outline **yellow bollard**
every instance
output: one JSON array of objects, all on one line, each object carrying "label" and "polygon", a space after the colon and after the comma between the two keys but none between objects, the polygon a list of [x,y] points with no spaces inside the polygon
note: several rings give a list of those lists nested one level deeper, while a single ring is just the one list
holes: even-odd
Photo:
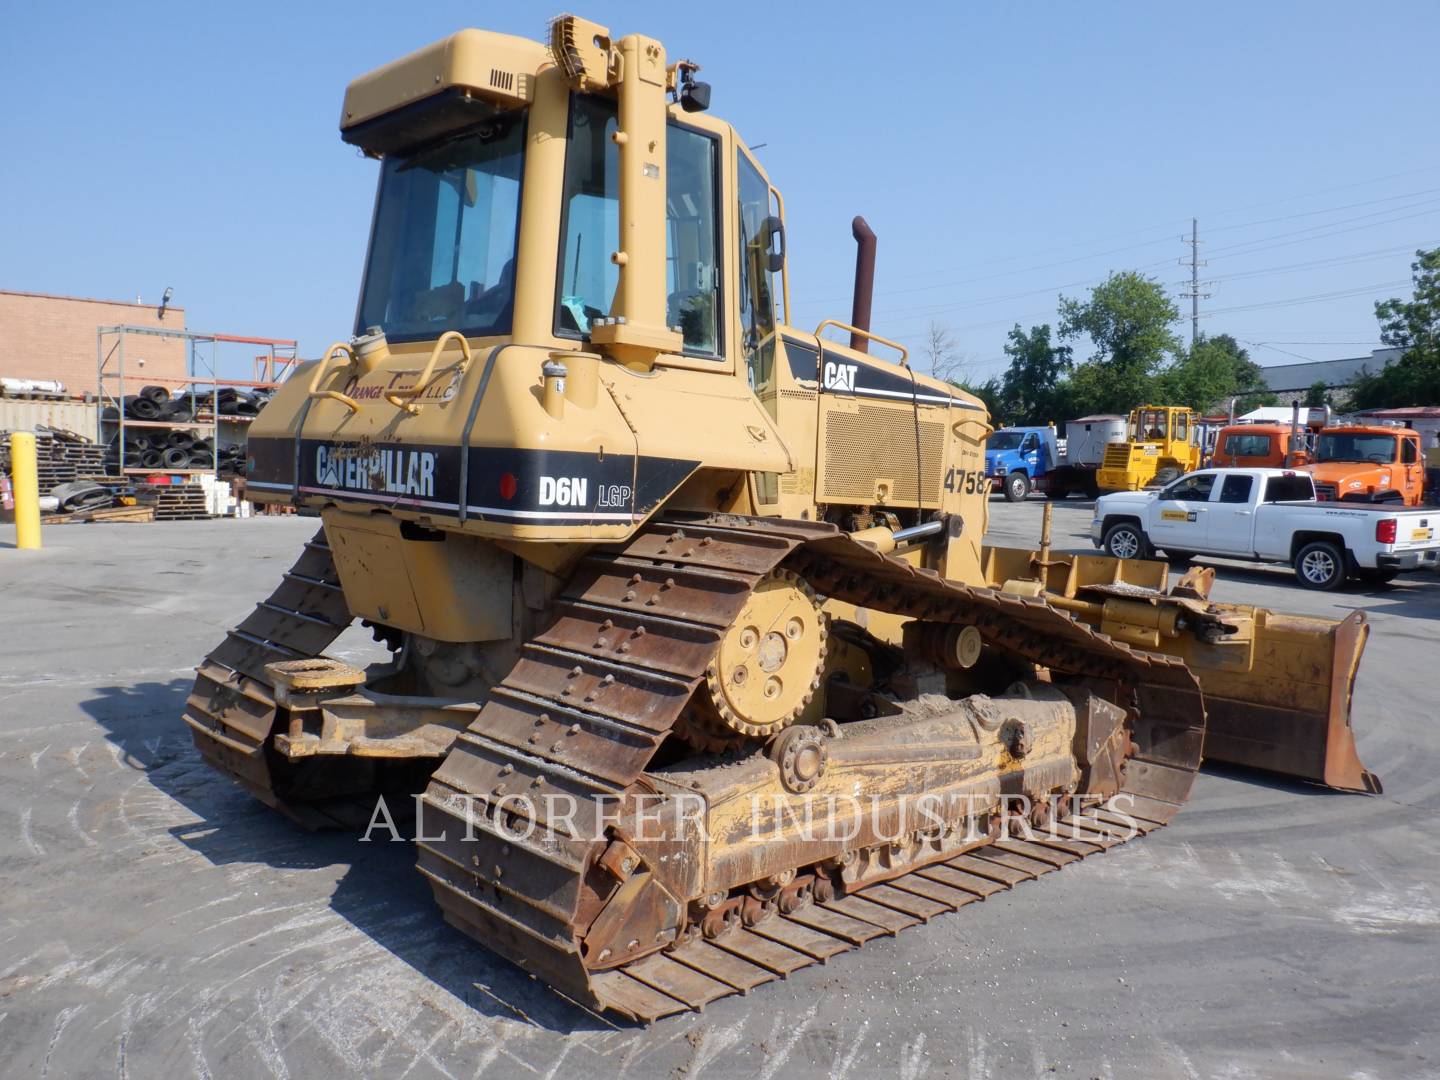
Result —
[{"label": "yellow bollard", "polygon": [[15,432],[10,435],[10,453],[12,465],[12,482],[18,549],[39,549],[41,545],[36,439],[32,432]]}]

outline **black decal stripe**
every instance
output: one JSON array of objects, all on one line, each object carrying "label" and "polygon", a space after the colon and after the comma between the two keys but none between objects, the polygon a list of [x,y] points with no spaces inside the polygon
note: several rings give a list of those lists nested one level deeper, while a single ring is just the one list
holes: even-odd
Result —
[{"label": "black decal stripe", "polygon": [[[854,396],[907,401],[917,400],[925,404],[948,405],[971,409],[982,409],[983,407],[949,395],[923,391],[917,392],[908,375],[901,375],[893,365],[883,368],[859,361],[850,357],[838,357],[835,362],[858,366]],[[826,389],[821,381],[820,393],[850,393]],[[822,371],[826,354],[822,347],[821,357]]]},{"label": "black decal stripe", "polygon": [[[834,362],[857,367],[856,386],[854,392],[820,387],[818,392],[884,400],[918,401],[923,404],[948,406],[983,411],[985,407],[954,396],[927,391],[915,393],[908,376],[897,374],[894,365],[878,367],[849,356],[838,357],[831,353]],[[782,337],[792,376],[798,380],[819,383],[825,353],[812,346],[786,337]]]},{"label": "black decal stripe", "polygon": [[781,336],[792,376],[798,380],[809,381],[817,381],[818,357],[816,347]]},{"label": "black decal stripe", "polygon": [[[375,503],[399,509],[431,509],[459,515],[460,476],[468,477],[464,514],[520,524],[567,524],[627,523],[643,518],[699,467],[700,461],[622,454],[507,448],[471,448],[464,470],[458,446],[391,444],[361,447],[306,438],[300,446],[299,494]],[[296,491],[291,439],[251,439],[250,454],[255,463],[247,482],[260,491]],[[410,462],[419,454],[433,455],[433,485],[429,493],[385,490],[408,479]],[[351,474],[327,469],[325,477],[316,474],[320,451],[324,449],[327,462],[355,457],[373,464]],[[336,484],[336,478],[349,475],[369,478],[368,486],[350,487]],[[549,504],[541,504],[543,477],[556,481]],[[576,497],[577,488],[583,490],[583,503],[564,506],[564,499]]]}]

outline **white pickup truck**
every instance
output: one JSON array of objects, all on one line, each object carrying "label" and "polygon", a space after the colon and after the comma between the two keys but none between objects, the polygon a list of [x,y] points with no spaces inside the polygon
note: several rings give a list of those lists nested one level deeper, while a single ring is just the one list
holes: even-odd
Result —
[{"label": "white pickup truck", "polygon": [[1307,588],[1335,590],[1352,575],[1369,582],[1387,582],[1403,571],[1436,567],[1440,559],[1440,509],[1400,509],[1384,504],[1317,502],[1310,475],[1281,469],[1210,468],[1189,473],[1157,491],[1117,492],[1097,499],[1090,531],[1096,546],[1119,558],[1145,558],[1160,548],[1172,560],[1184,562],[1197,553],[1293,565],[1298,581]]}]

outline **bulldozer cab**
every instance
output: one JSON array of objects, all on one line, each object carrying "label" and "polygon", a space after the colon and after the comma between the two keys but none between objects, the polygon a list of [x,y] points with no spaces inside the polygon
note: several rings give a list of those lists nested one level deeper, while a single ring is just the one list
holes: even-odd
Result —
[{"label": "bulldozer cab", "polygon": [[553,23],[548,44],[475,30],[463,31],[355,80],[346,91],[341,136],[381,165],[353,341],[338,343],[288,387],[276,409],[251,431],[252,488],[261,498],[328,499],[352,511],[379,504],[395,516],[494,539],[557,544],[626,538],[661,506],[901,528],[963,510],[971,525],[930,568],[954,574],[977,568],[985,515],[982,446],[989,418],[976,398],[909,368],[904,347],[843,323],[806,331],[790,325],[783,198],[730,124],[707,113],[709,94],[690,60],[669,60],[660,43],[565,15]]}]

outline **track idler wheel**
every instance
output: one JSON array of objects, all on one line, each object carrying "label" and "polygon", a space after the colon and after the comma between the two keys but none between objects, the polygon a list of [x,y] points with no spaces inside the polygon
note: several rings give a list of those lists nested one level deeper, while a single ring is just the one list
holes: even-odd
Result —
[{"label": "track idler wheel", "polygon": [[835,721],[826,719],[821,726],[800,725],[785,729],[770,745],[767,753],[779,768],[781,781],[785,790],[793,794],[807,794],[826,773],[829,755],[827,740],[836,734]]},{"label": "track idler wheel", "polygon": [[797,574],[779,568],[766,575],[754,589],[739,615],[729,627],[706,673],[706,679],[696,697],[695,717],[690,722],[716,735],[724,733],[758,739],[771,737],[796,720],[810,703],[820,684],[827,647],[828,623],[815,592]]}]

